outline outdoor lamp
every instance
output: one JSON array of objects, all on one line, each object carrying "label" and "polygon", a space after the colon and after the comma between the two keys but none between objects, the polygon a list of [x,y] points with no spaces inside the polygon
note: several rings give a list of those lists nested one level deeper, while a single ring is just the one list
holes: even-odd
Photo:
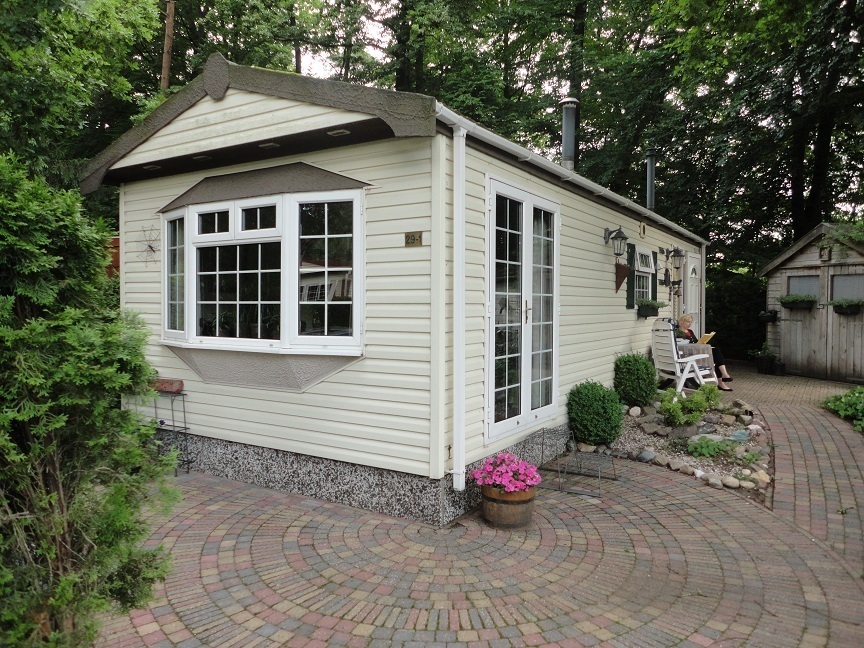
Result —
[{"label": "outdoor lamp", "polygon": [[604,229],[604,243],[608,244],[611,239],[612,242],[614,257],[621,257],[625,252],[628,238],[619,225],[617,230],[613,231],[608,227]]}]

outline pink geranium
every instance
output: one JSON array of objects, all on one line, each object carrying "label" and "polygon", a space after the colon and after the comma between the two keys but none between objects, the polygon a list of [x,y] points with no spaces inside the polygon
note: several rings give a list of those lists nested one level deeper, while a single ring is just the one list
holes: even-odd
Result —
[{"label": "pink geranium", "polygon": [[482,466],[470,472],[470,476],[481,486],[486,485],[494,486],[506,492],[525,491],[541,482],[542,478],[538,471],[536,466],[507,452],[502,452],[497,455],[487,458]]}]

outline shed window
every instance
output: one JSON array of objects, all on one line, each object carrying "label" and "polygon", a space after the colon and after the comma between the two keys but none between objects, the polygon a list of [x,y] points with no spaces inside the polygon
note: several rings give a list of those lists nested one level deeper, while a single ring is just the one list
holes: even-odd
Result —
[{"label": "shed window", "polygon": [[820,293],[819,288],[819,275],[805,275],[803,276],[792,276],[788,278],[788,295],[812,295],[818,297]]},{"label": "shed window", "polygon": [[858,274],[854,275],[835,275],[831,277],[832,285],[831,300],[837,300],[849,299],[854,300],[864,300],[864,274]]},{"label": "shed window", "polygon": [[358,189],[305,194],[287,194],[204,205],[191,205],[165,219],[167,241],[165,338],[201,347],[294,352],[358,353],[361,343],[359,328],[362,287],[357,270],[362,267],[362,247],[355,244],[362,229],[361,216],[362,194]]}]

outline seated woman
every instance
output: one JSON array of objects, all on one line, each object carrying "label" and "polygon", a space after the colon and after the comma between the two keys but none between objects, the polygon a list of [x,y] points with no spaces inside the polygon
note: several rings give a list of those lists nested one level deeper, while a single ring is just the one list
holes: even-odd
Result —
[{"label": "seated woman", "polygon": [[[715,364],[715,373],[718,380],[718,388],[723,391],[734,391],[729,387],[724,383],[733,381],[727,370],[725,363],[725,359],[721,351],[716,347],[712,346],[711,348]],[[679,317],[678,322],[679,330],[684,334],[684,338],[693,343],[697,343],[699,338],[691,329],[693,318],[690,314],[684,314]]]}]

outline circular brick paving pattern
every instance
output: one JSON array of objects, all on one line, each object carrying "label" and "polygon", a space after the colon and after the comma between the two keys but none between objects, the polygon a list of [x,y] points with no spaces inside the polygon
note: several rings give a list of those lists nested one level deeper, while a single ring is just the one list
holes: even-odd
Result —
[{"label": "circular brick paving pattern", "polygon": [[776,515],[725,492],[707,500],[696,480],[630,463],[623,478],[604,489],[602,500],[548,490],[540,490],[531,527],[517,532],[491,529],[478,516],[467,516],[448,528],[438,529],[345,507],[201,475],[180,476],[184,499],[169,519],[161,520],[151,542],[164,544],[173,553],[175,569],[150,608],[106,624],[103,645],[226,646],[451,645],[502,646],[550,645],[571,646],[738,646],[859,645],[863,615],[861,582],[826,546]]}]

